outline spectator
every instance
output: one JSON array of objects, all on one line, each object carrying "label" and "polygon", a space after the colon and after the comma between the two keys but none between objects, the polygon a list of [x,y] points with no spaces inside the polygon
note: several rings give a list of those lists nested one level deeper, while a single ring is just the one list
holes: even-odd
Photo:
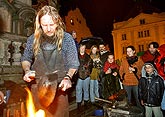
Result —
[{"label": "spectator", "polygon": [[142,72],[142,76],[139,81],[139,95],[141,103],[145,108],[145,116],[148,117],[152,117],[152,111],[154,115],[156,117],[163,117],[163,115],[160,107],[163,95],[164,89],[164,82],[162,77],[158,75],[155,65],[151,62],[147,62],[143,65]]},{"label": "spectator", "polygon": [[[156,66],[158,71],[158,73],[162,78],[163,76],[164,82],[165,85],[165,44],[161,45],[158,49],[159,55],[155,61]],[[162,102],[161,107],[163,111],[163,115],[165,116],[165,91],[164,93]]]},{"label": "spectator", "polygon": [[141,57],[141,59],[142,59],[144,63],[148,61],[154,61],[157,57],[159,54],[157,50],[157,49],[159,46],[160,45],[156,42],[151,42],[148,46],[148,50],[146,51],[145,52]]},{"label": "spectator", "polygon": [[79,44],[77,40],[77,35],[76,31],[73,30],[71,33],[72,36],[75,42],[77,50],[79,49]]},{"label": "spectator", "polygon": [[[111,53],[107,50],[106,49],[105,44],[104,43],[100,43],[99,46],[100,58],[102,65],[103,66],[105,65],[103,64],[107,61],[108,55],[109,54]],[[99,89],[99,94],[101,98],[104,98],[104,94],[103,96],[104,92],[103,94],[104,90],[104,79],[103,75],[104,75],[103,67],[100,69],[100,76]]]},{"label": "spectator", "polygon": [[141,107],[138,97],[138,81],[140,77],[141,71],[141,69],[143,65],[143,61],[135,55],[135,50],[134,46],[128,46],[126,50],[127,50],[127,54],[126,58],[122,58],[121,64],[119,72],[120,72],[121,79],[123,83],[124,89],[126,90],[128,98],[128,103],[132,105],[132,95],[131,97],[132,91],[136,102],[136,105],[139,107]]},{"label": "spectator", "polygon": [[89,100],[89,90],[90,76],[89,76],[91,72],[92,66],[92,61],[89,55],[85,52],[86,48],[86,45],[80,44],[79,55],[78,53],[80,65],[78,71],[78,79],[76,87],[76,100],[78,108],[80,111],[80,107],[83,100],[84,102],[84,104],[86,107]]},{"label": "spectator", "polygon": [[108,56],[110,52],[108,50],[107,51],[105,46],[104,43],[100,43],[99,46],[100,58],[102,62],[102,65],[104,65],[105,61],[107,61]]},{"label": "spectator", "polygon": [[116,93],[120,90],[120,85],[119,81],[120,77],[119,72],[119,65],[115,63],[114,55],[113,54],[109,54],[107,60],[104,65],[104,72],[105,74],[104,78],[105,76],[104,89],[104,98],[107,99],[111,96]]},{"label": "spectator", "polygon": [[159,55],[155,61],[155,62],[159,75],[163,77],[164,81],[165,79],[165,44],[161,45],[158,49]]},{"label": "spectator", "polygon": [[101,65],[100,56],[98,52],[98,49],[96,45],[94,45],[91,47],[91,51],[90,56],[93,62],[93,66],[92,71],[90,75],[90,99],[93,104],[95,101],[95,97],[99,98],[99,91],[98,82],[100,79],[99,77]]}]

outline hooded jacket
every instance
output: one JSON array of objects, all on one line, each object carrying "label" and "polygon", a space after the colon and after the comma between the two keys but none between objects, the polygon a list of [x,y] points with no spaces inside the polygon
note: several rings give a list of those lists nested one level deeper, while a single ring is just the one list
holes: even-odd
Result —
[{"label": "hooded jacket", "polygon": [[[150,62],[147,62],[143,65],[142,70],[142,77],[140,78],[138,87],[139,89],[139,96],[140,100],[143,100],[144,104],[148,105],[149,106],[160,106],[161,104],[162,99],[164,90],[164,83],[163,78],[159,75],[158,75],[155,65]],[[145,65],[151,65],[154,69],[153,73],[149,76],[147,72],[146,74],[145,67]]]}]

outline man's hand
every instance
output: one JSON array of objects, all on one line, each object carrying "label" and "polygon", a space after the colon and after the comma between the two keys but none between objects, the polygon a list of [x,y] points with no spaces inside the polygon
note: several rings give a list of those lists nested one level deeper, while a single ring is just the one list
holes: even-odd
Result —
[{"label": "man's hand", "polygon": [[111,75],[116,76],[117,76],[117,72],[115,72]]},{"label": "man's hand", "polygon": [[23,78],[23,80],[27,82],[32,82],[30,81],[34,80],[35,76],[35,71],[30,71],[26,72],[26,73]]},{"label": "man's hand", "polygon": [[144,103],[142,99],[141,101],[141,105],[145,106],[144,105]]},{"label": "man's hand", "polygon": [[72,85],[70,78],[66,77],[64,77],[64,78],[59,85],[59,87],[60,87],[62,91],[65,91],[73,86]]}]

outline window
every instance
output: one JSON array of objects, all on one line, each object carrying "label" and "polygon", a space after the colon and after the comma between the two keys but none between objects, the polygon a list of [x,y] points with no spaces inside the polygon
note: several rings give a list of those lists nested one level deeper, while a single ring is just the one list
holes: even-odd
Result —
[{"label": "window", "polygon": [[144,45],[140,45],[138,46],[139,48],[139,52],[145,51],[144,50]]},{"label": "window", "polygon": [[149,30],[143,30],[145,31],[140,31],[138,32],[138,36],[139,38],[148,37],[150,36],[150,34]]},{"label": "window", "polygon": [[140,19],[140,24],[145,24],[145,19]]},{"label": "window", "polygon": [[141,37],[143,37],[143,31],[139,32],[141,33]]},{"label": "window", "polygon": [[126,40],[126,34],[122,34],[122,40]]},{"label": "window", "polygon": [[147,30],[147,37],[151,36],[150,35],[149,30]]},{"label": "window", "polygon": [[122,53],[125,54],[126,54],[126,47],[123,47],[122,49]]}]

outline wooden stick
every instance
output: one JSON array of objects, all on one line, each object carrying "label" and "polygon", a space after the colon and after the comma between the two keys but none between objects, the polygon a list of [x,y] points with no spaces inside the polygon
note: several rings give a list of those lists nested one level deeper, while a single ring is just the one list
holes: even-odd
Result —
[{"label": "wooden stick", "polygon": [[112,104],[112,102],[107,100],[95,97],[95,99],[101,101]]},{"label": "wooden stick", "polygon": [[3,109],[3,117],[6,117],[7,115],[7,110],[5,109]]},{"label": "wooden stick", "polygon": [[6,117],[10,117],[10,109],[7,109]]},{"label": "wooden stick", "polygon": [[24,102],[21,102],[21,117],[25,117],[25,107]]}]

